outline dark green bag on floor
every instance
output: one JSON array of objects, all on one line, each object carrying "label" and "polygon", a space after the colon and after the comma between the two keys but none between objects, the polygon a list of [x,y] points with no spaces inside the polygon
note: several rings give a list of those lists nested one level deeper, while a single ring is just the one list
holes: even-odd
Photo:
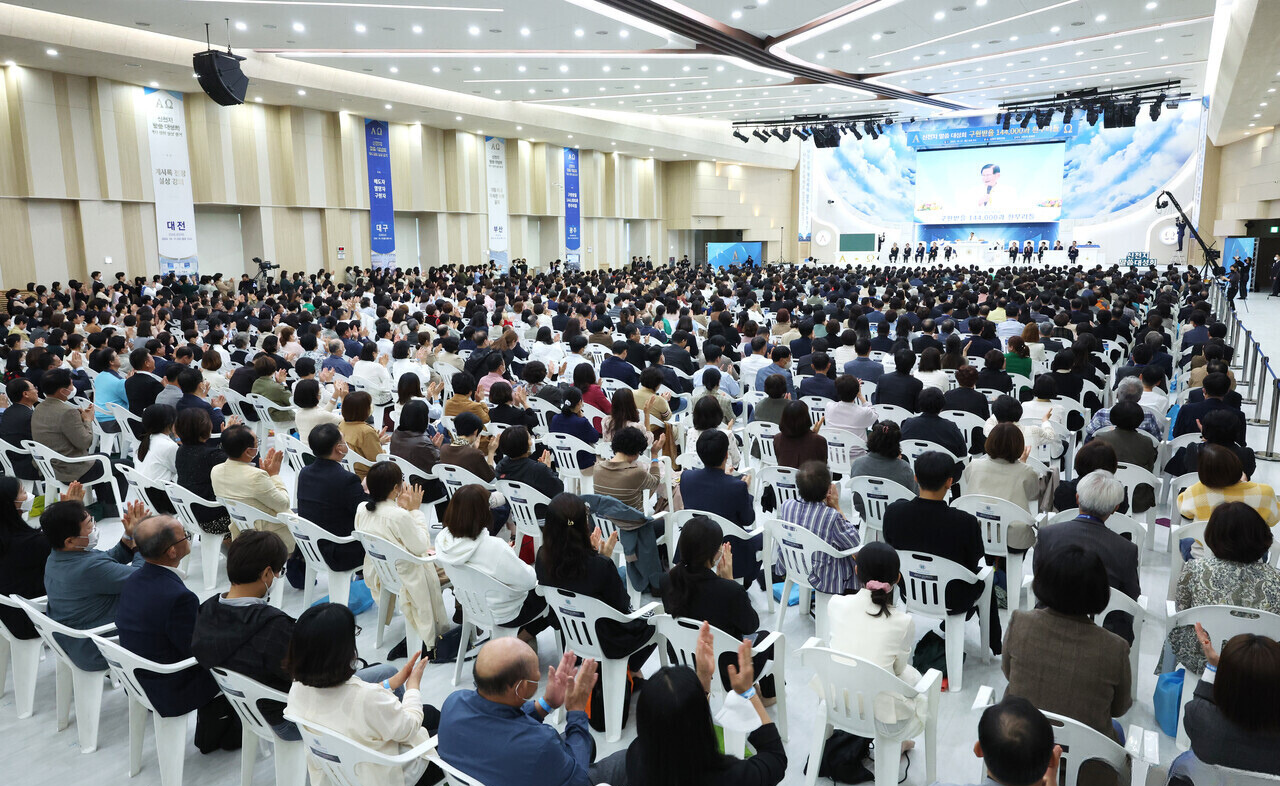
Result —
[{"label": "dark green bag on floor", "polygon": [[912,666],[924,675],[930,669],[936,669],[942,673],[943,677],[947,676],[946,650],[944,638],[930,629],[921,639],[915,647],[912,658]]}]

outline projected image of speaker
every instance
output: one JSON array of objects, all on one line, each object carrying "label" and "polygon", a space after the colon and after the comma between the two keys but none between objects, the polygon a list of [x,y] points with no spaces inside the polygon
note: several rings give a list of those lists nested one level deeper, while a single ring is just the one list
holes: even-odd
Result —
[{"label": "projected image of speaker", "polygon": [[832,125],[813,127],[813,139],[816,148],[834,148],[839,146],[840,142],[840,135],[837,129]]},{"label": "projected image of speaker", "polygon": [[193,67],[201,87],[208,96],[219,105],[228,106],[243,104],[249,82],[248,77],[242,73],[240,64],[246,58],[234,54],[210,49],[193,55]]}]

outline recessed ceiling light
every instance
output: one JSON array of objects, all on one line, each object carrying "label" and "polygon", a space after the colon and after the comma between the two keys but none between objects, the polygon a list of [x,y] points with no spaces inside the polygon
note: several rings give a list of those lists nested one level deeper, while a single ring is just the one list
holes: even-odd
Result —
[{"label": "recessed ceiling light", "polygon": [[530,29],[526,27],[522,27],[520,30],[521,35],[526,37],[530,35]]},{"label": "recessed ceiling light", "polygon": [[574,138],[572,134],[570,134],[566,136],[568,139],[572,139]]},{"label": "recessed ceiling light", "polygon": [[1266,91],[1269,93],[1273,93],[1276,92],[1276,88],[1270,88]]},{"label": "recessed ceiling light", "polygon": [[1260,102],[1259,106],[1261,107],[1265,107],[1268,106],[1268,102]]},{"label": "recessed ceiling light", "polygon": [[601,67],[603,72],[607,73],[611,71],[611,67],[609,65],[605,65]]},{"label": "recessed ceiling light", "polygon": [[394,66],[389,67],[389,72],[394,74],[399,72],[399,71],[398,67]]},{"label": "recessed ceiling light", "polygon": [[562,87],[561,92],[566,94],[570,92],[568,87]]},{"label": "recessed ceiling light", "polygon": [[5,60],[4,65],[8,67],[12,67],[16,65],[15,61],[11,60]]},{"label": "recessed ceiling light", "polygon": [[642,72],[646,72],[649,70],[649,66],[645,65],[641,65],[641,70]]},{"label": "recessed ceiling light", "polygon": [[519,65],[517,70],[521,73],[523,73],[527,71],[527,67],[523,65]]},{"label": "recessed ceiling light", "polygon": [[1148,10],[1152,10],[1157,9],[1158,3],[1153,1],[1154,2],[1147,2],[1145,8]]},{"label": "recessed ceiling light", "polygon": [[495,89],[494,92],[495,95],[500,95],[502,91],[500,90],[502,89]]},{"label": "recessed ceiling light", "polygon": [[355,32],[362,34],[366,32],[367,28],[363,23],[356,23],[354,27]]},{"label": "recessed ceiling light", "polygon": [[306,28],[304,24],[300,22],[293,22],[292,27],[293,31],[300,33],[305,32]]},{"label": "recessed ceiling light", "polygon": [[479,66],[473,66],[473,72],[479,73],[481,71],[481,67]]},{"label": "recessed ceiling light", "polygon": [[877,41],[881,39],[881,37],[882,37],[880,33],[876,33],[872,35],[872,39],[873,41]]},{"label": "recessed ceiling light", "polygon": [[[819,60],[825,59],[825,53],[821,52],[818,52],[816,56]],[[686,67],[685,70],[688,70],[688,67]]]},{"label": "recessed ceiling light", "polygon": [[581,28],[578,28],[574,30],[575,37],[582,37],[585,35],[585,31]]},{"label": "recessed ceiling light", "polygon": [[619,37],[624,39],[629,37],[629,30],[625,29],[619,30]]},{"label": "recessed ceiling light", "polygon": [[1164,40],[1164,38],[1156,38],[1155,41],[1155,43],[1162,43]]},{"label": "recessed ceiling light", "polygon": [[238,31],[247,31],[247,24],[242,21],[235,22],[235,26]]},{"label": "recessed ceiling light", "polygon": [[943,20],[945,17],[945,11],[938,11],[934,14],[933,18],[937,21]]},{"label": "recessed ceiling light", "polygon": [[562,73],[567,73],[569,69],[569,67],[565,64],[561,64],[558,70]]},{"label": "recessed ceiling light", "polygon": [[1056,25],[1050,28],[1050,33],[1057,33],[1061,30],[1060,26]]},{"label": "recessed ceiling light", "polygon": [[616,142],[610,142],[611,146],[616,146]]},{"label": "recessed ceiling light", "polygon": [[46,49],[46,54],[51,57],[55,57],[59,54],[57,50],[53,48]]},{"label": "recessed ceiling light", "polygon": [[154,81],[149,82],[150,86],[150,87],[154,88],[158,87],[158,82]]},{"label": "recessed ceiling light", "polygon": [[433,67],[432,68],[432,72],[435,73],[440,73],[441,70],[439,66],[435,66]]},{"label": "recessed ceiling light", "polygon": [[849,43],[844,43],[841,48],[843,51],[847,51],[851,49],[851,44]]},{"label": "recessed ceiling light", "polygon": [[300,96],[305,96],[307,92],[303,89],[298,89],[296,93]]},{"label": "recessed ceiling light", "polygon": [[974,43],[970,45],[972,49],[976,49],[980,48],[980,44],[978,43]]},{"label": "recessed ceiling light", "polygon": [[1082,50],[1081,51],[1077,51],[1075,52],[1075,56],[1081,56],[1085,53]]},{"label": "recessed ceiling light", "polygon": [[263,100],[261,96],[254,97],[254,101],[260,104]]},{"label": "recessed ceiling light", "polygon": [[384,105],[384,109],[390,110],[393,109],[392,104],[388,103]]},{"label": "recessed ceiling light", "polygon": [[473,36],[478,36],[481,31],[479,27],[473,25],[468,28],[469,34]]},{"label": "recessed ceiling light", "polygon": [[536,93],[536,89],[532,88],[529,88],[528,91],[529,94],[534,94]]},{"label": "recessed ceiling light", "polygon": [[742,11],[736,9],[731,12],[731,18],[736,20],[742,18]]},{"label": "recessed ceiling light", "polygon": [[686,153],[682,153],[682,157],[687,157],[688,154]]},{"label": "recessed ceiling light", "polygon": [[462,116],[455,116],[455,121],[462,121]]},{"label": "recessed ceiling light", "polygon": [[420,34],[424,31],[421,25],[412,25],[412,32],[415,34]]},{"label": "recessed ceiling light", "polygon": [[719,72],[723,72],[726,68],[722,65],[716,67],[716,71]]},{"label": "recessed ceiling light", "polygon": [[1009,37],[1009,41],[1011,42],[1015,42],[1019,39],[1017,35],[1013,35]]},{"label": "recessed ceiling light", "polygon": [[1095,22],[1100,23],[1105,22],[1107,18],[1105,14],[1100,14],[1095,17]]},{"label": "recessed ceiling light", "polygon": [[1256,113],[1252,116],[1255,118],[1260,118],[1261,116],[1261,114],[1260,113]]}]

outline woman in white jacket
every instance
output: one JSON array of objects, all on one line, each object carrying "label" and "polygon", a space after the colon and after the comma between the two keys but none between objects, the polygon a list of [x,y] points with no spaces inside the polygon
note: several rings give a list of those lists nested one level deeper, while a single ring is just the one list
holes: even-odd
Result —
[{"label": "woman in white jacket", "polygon": [[464,566],[495,579],[512,591],[502,596],[494,592],[487,600],[494,617],[504,627],[518,627],[520,639],[530,642],[551,622],[544,599],[535,592],[537,580],[534,568],[520,559],[514,549],[505,541],[491,535],[492,519],[490,508],[490,492],[481,486],[472,484],[463,487],[454,493],[443,518],[445,529],[437,538],[437,558],[448,574],[452,566]]},{"label": "woman in white jacket", "polygon": [[[409,486],[398,465],[390,462],[379,462],[369,469],[365,479],[370,501],[359,506],[354,521],[355,530],[385,539],[419,557],[428,557],[433,553],[428,522],[420,507],[424,490],[418,486]],[[396,565],[403,587],[399,602],[407,623],[418,633],[428,650],[433,649],[437,639],[449,627],[444,607],[439,569],[434,566],[422,566],[400,562]],[[365,582],[375,597],[380,591],[380,584],[371,558],[366,556],[364,567]]]}]

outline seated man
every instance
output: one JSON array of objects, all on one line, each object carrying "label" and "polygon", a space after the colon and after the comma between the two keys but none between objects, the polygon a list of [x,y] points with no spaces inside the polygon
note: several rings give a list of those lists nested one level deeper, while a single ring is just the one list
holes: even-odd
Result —
[{"label": "seated man", "polygon": [[963,435],[956,424],[938,415],[945,405],[945,397],[942,391],[930,386],[921,390],[917,403],[920,412],[918,416],[904,419],[901,425],[902,439],[924,440],[938,445],[950,451],[957,456],[963,457],[968,449]]},{"label": "seated man", "polygon": [[22,442],[32,440],[31,423],[33,411],[39,400],[38,388],[27,379],[19,377],[12,380],[6,386],[7,395],[11,403],[0,416],[0,438],[21,452],[10,453],[9,457],[13,464],[15,474],[22,480],[40,480],[41,477],[28,452],[20,449]]},{"label": "seated man", "polygon": [[[1128,401],[1140,403],[1144,393],[1144,386],[1142,380],[1136,376],[1131,376],[1123,379],[1118,383],[1115,392],[1115,402]],[[1111,425],[1110,414],[1110,409],[1101,409],[1095,414],[1085,430],[1084,442],[1091,440],[1098,430]],[[1152,412],[1144,409],[1144,417],[1140,428],[1159,440],[1163,438],[1160,422]],[[1163,420],[1162,414],[1159,420]]]},{"label": "seated man", "polygon": [[[369,500],[360,478],[340,463],[349,450],[338,425],[327,423],[311,429],[307,443],[317,459],[299,472],[297,483],[297,514],[336,536],[349,537],[354,530],[355,515],[359,504]],[[340,571],[356,570],[364,563],[365,552],[360,543],[338,544],[320,540],[318,547],[330,569]]]},{"label": "seated man", "polygon": [[[482,783],[533,786],[587,786],[593,782],[588,772],[596,749],[585,712],[597,677],[595,660],[589,658],[576,668],[573,652],[566,652],[558,668],[551,671],[544,697],[534,701],[540,676],[537,653],[517,637],[506,637],[483,644],[475,662],[475,690],[457,690],[449,695],[442,708],[437,750],[442,759]],[[562,705],[567,711],[564,736],[543,719]]]},{"label": "seated man", "polygon": [[[69,370],[60,368],[50,370],[44,374],[41,385],[45,399],[34,408],[31,417],[32,440],[66,457],[75,458],[88,456],[94,437],[91,423],[94,417],[92,405],[80,409],[69,400],[77,393]],[[87,486],[103,478],[103,466],[98,462],[67,462],[55,460],[52,464],[57,478],[62,483],[78,481]],[[113,481],[95,485],[106,519],[116,516],[116,501],[124,498],[125,486],[122,478],[113,476]]]},{"label": "seated man", "polygon": [[475,378],[467,372],[459,372],[451,377],[451,382],[454,395],[444,403],[444,416],[455,417],[464,412],[474,413],[484,424],[489,422],[489,411],[487,406],[476,399],[476,393],[477,387]]},{"label": "seated man", "polygon": [[913,412],[917,411],[918,397],[924,386],[920,380],[910,374],[916,360],[915,354],[906,348],[894,353],[895,372],[882,375],[877,382],[877,388],[873,396],[873,403],[898,406]]},{"label": "seated man", "polygon": [[[129,353],[129,362],[135,373],[125,379],[125,388],[129,411],[140,418],[147,407],[155,403],[156,398],[163,388],[163,383],[155,375],[155,366],[154,357],[143,348],[138,348]],[[149,372],[140,374],[135,372]]]},{"label": "seated man", "polygon": [[[807,528],[838,551],[858,547],[860,540],[856,529],[839,510],[839,488],[832,483],[831,472],[824,461],[808,461],[801,466],[796,477],[796,485],[801,498],[783,502],[779,515],[782,520]],[[856,578],[854,557],[837,558],[823,553],[814,556],[808,580],[815,590],[828,594],[839,595],[857,591],[859,585]]]},{"label": "seated man", "polygon": [[1053,728],[1045,716],[1026,699],[1019,697],[1008,697],[984,711],[978,724],[978,740],[974,747],[974,754],[984,761],[987,777],[983,782],[985,786],[1056,786],[1062,749],[1054,743]]},{"label": "seated man", "polygon": [[628,362],[626,358],[628,347],[627,341],[613,341],[612,348],[612,355],[602,361],[600,367],[600,377],[619,380],[629,387],[636,388],[639,384],[639,374],[635,366]]},{"label": "seated man", "polygon": [[[947,559],[974,573],[978,572],[985,553],[985,547],[978,521],[972,514],[949,506],[947,498],[954,480],[955,466],[953,459],[938,451],[928,451],[916,458],[914,469],[915,478],[919,487],[919,496],[912,500],[900,500],[889,505],[884,514],[884,540],[901,553],[914,551]],[[946,605],[949,612],[955,613],[972,609],[982,592],[982,585],[951,582],[946,588]],[[1001,637],[999,621],[995,611],[995,594],[992,592],[990,644],[993,653],[1000,654]]]},{"label": "seated man", "polygon": [[845,364],[843,370],[845,374],[850,374],[865,382],[876,384],[884,373],[884,367],[881,362],[870,358],[871,347],[870,340],[866,338],[857,338],[854,345],[856,357]]},{"label": "seated man", "polygon": [[207,401],[198,394],[205,381],[199,369],[185,368],[179,373],[178,382],[182,395],[175,407],[177,411],[194,408],[205,410],[209,416],[212,427],[212,433],[220,433],[228,422],[221,408],[225,403],[225,398],[221,396],[214,397],[211,401]]},{"label": "seated man", "polygon": [[[1095,469],[1076,483],[1076,499],[1080,514],[1073,520],[1040,529],[1034,554],[1033,570],[1038,571],[1041,565],[1052,559],[1055,550],[1068,546],[1079,546],[1098,554],[1106,567],[1110,586],[1135,599],[1140,595],[1139,572],[1139,545],[1106,527],[1105,522],[1124,501],[1125,489],[1112,473]],[[1133,643],[1133,616],[1117,612],[1109,615],[1104,622],[1104,628]]]},{"label": "seated man", "polygon": [[1179,408],[1173,431],[1173,438],[1199,431],[1201,422],[1209,412],[1220,409],[1230,411],[1237,423],[1233,437],[1236,444],[1247,444],[1245,419],[1243,413],[1237,408],[1233,408],[1224,400],[1229,392],[1229,380],[1225,373],[1216,371],[1205,376],[1203,387],[1204,399],[1197,402],[1190,401]]},{"label": "seated man", "polygon": [[[145,518],[134,527],[137,550],[146,562],[125,580],[121,590],[116,622],[120,644],[137,655],[159,663],[175,663],[191,657],[193,632],[199,603],[197,596],[186,587],[177,568],[183,558],[191,552],[190,540],[175,517],[162,515]],[[172,674],[140,675],[138,681],[161,717],[177,717],[202,708],[221,693],[211,674],[199,665]]]},{"label": "seated man", "polygon": [[[744,529],[749,529],[755,522],[753,501],[747,479],[726,474],[725,467],[728,455],[730,437],[723,431],[712,429],[699,435],[695,448],[698,456],[704,465],[704,469],[687,469],[682,472],[675,493],[683,503],[674,507],[714,513]],[[725,537],[733,553],[734,578],[741,579],[748,588],[759,574],[761,563],[757,556],[762,544],[762,535],[757,535],[747,541],[733,537]]]},{"label": "seated man", "polygon": [[[209,473],[215,495],[221,500],[239,502],[272,515],[290,509],[290,496],[284,481],[279,476],[284,454],[272,448],[256,467],[253,462],[259,455],[258,440],[252,429],[243,425],[235,425],[224,430],[221,443],[228,460],[217,465]],[[273,521],[262,520],[256,523],[257,528],[273,532],[279,536],[292,555],[287,566],[290,584],[296,588],[302,587],[305,565],[297,551],[294,539],[287,527]],[[233,535],[241,534],[233,524]]]},{"label": "seated man", "polygon": [[[48,600],[47,615],[55,621],[80,631],[115,622],[121,591],[126,580],[143,564],[141,555],[136,553],[132,536],[134,524],[147,513],[139,502],[128,508],[123,519],[124,535],[110,551],[98,550],[98,529],[93,518],[83,506],[83,489],[76,483],[60,501],[50,506],[41,514],[40,525],[52,548],[45,567],[44,582]],[[76,667],[91,671],[106,671],[107,665],[96,645],[89,639],[58,638]]]},{"label": "seated man", "polygon": [[800,385],[799,396],[817,396],[834,401],[836,397],[834,380],[828,375],[831,370],[831,358],[824,352],[815,352],[811,357],[810,363],[814,375],[803,379]]},{"label": "seated man", "polygon": [[782,377],[786,387],[786,393],[796,400],[796,393],[793,378],[789,369],[791,361],[791,353],[788,347],[780,345],[773,348],[771,355],[772,363],[762,368],[757,372],[753,385],[756,390],[764,389],[766,380],[771,376],[776,374]]}]

